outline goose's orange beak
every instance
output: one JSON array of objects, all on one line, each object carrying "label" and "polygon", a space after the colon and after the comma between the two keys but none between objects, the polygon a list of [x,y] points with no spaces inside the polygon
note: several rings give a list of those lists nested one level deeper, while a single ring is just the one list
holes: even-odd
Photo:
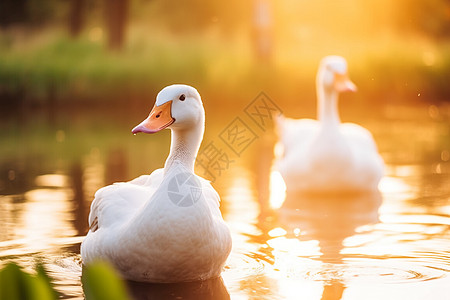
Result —
[{"label": "goose's orange beak", "polygon": [[166,128],[176,121],[171,114],[171,109],[172,101],[169,101],[159,106],[154,106],[149,115],[145,120],[138,125],[132,129],[132,133],[135,134],[139,132],[148,133],[154,133],[162,130]]},{"label": "goose's orange beak", "polygon": [[335,84],[335,89],[339,92],[344,92],[348,91],[355,92],[357,91],[357,87],[356,86],[349,78],[347,74],[335,74],[335,81],[334,86]]}]

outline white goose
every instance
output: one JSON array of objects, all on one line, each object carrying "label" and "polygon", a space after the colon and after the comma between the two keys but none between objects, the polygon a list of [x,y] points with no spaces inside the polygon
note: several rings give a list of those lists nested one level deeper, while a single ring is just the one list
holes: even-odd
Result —
[{"label": "white goose", "polygon": [[283,150],[281,155],[275,159],[275,167],[281,174],[286,184],[288,191],[323,192],[352,192],[376,190],[383,173],[384,164],[382,159],[378,153],[376,145],[370,132],[361,126],[351,123],[341,124],[338,112],[338,93],[346,91],[356,91],[356,87],[348,77],[347,70],[347,64],[344,58],[337,56],[327,56],[321,61],[316,80],[318,100],[318,120],[304,119],[296,120],[283,117],[279,118],[277,127],[280,140],[277,147]]},{"label": "white goose", "polygon": [[202,280],[219,276],[231,249],[231,236],[219,209],[219,196],[208,181],[194,174],[194,162],[203,137],[205,113],[200,96],[195,88],[185,85],[171,85],[161,90],[157,96],[156,103],[147,119],[133,129],[132,132],[154,133],[169,127],[172,133],[170,153],[163,169],[157,169],[150,174],[141,176],[129,182],[116,183],[102,188],[96,192],[89,217],[90,230],[81,246],[81,254],[84,265],[100,259],[110,261],[125,279],[147,282],[182,282]]}]

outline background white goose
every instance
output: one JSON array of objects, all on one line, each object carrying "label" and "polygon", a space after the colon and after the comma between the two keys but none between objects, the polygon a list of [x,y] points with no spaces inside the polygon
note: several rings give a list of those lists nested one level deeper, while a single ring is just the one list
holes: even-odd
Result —
[{"label": "background white goose", "polygon": [[283,153],[276,158],[275,167],[282,175],[288,191],[325,192],[348,192],[376,190],[383,173],[384,164],[382,159],[378,153],[376,145],[370,132],[361,126],[351,123],[341,124],[338,112],[338,96],[340,92],[349,91],[356,91],[356,87],[348,77],[347,70],[347,64],[344,58],[337,56],[328,56],[321,60],[316,80],[318,103],[318,120],[306,119],[290,119],[282,116],[278,120],[278,126],[279,142],[277,146]]},{"label": "background white goose", "polygon": [[219,276],[231,249],[231,238],[229,230],[222,218],[219,208],[219,196],[208,181],[194,174],[194,162],[204,133],[204,109],[199,93],[192,87],[185,85],[171,85],[160,91],[149,117],[133,129],[133,133],[141,132],[153,133],[169,127],[172,133],[170,153],[163,169],[157,169],[149,175],[144,175],[129,182],[117,183],[104,187],[96,192],[89,217],[90,231],[81,246],[81,255],[85,265],[99,259],[108,260],[118,269],[124,278],[136,281],[153,282],[180,282],[201,280]]}]

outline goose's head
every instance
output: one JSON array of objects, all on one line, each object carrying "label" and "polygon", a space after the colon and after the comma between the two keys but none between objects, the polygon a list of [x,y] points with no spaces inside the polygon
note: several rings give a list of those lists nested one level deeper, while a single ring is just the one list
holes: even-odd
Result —
[{"label": "goose's head", "polygon": [[154,133],[166,128],[177,129],[187,129],[198,126],[204,126],[204,110],[200,95],[195,88],[187,85],[175,84],[164,88],[158,93],[155,104],[148,117],[142,122],[134,128],[132,129],[132,133],[144,132],[145,133]]},{"label": "goose's head", "polygon": [[324,89],[328,91],[342,92],[349,91],[353,91],[353,92],[357,90],[356,85],[348,78],[347,64],[346,60],[342,57],[338,56],[327,56],[321,60],[317,77],[317,86]]}]

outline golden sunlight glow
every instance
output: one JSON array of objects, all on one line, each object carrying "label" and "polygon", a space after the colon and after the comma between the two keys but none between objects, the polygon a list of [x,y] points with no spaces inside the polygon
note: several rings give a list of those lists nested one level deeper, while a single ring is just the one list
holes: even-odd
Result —
[{"label": "golden sunlight glow", "polygon": [[98,148],[92,148],[89,154],[84,157],[83,162],[83,167],[84,171],[83,176],[83,189],[88,200],[93,196],[97,190],[105,185],[105,166],[102,160],[102,157]]},{"label": "golden sunlight glow", "polygon": [[[261,233],[252,225],[258,218],[260,211],[258,204],[255,200],[255,196],[249,180],[249,172],[245,169],[241,168],[238,166],[232,171],[235,172],[232,176],[226,178],[230,180],[227,184],[226,192],[221,194],[223,203],[226,203],[226,210],[223,214],[224,219],[229,226],[232,232],[252,234],[257,235]],[[248,239],[248,236],[244,234],[239,234],[237,235],[233,235],[233,247],[238,247],[246,243]]]},{"label": "golden sunlight glow", "polygon": [[400,232],[418,232],[422,233],[427,231],[428,225],[438,224],[450,226],[450,219],[446,216],[442,216],[422,214],[410,214],[406,215],[392,214],[386,214],[379,217],[383,223],[388,223],[392,231],[396,229]]},{"label": "golden sunlight glow", "polygon": [[379,190],[383,193],[410,193],[412,188],[401,179],[400,178],[392,177],[384,176],[386,177],[383,177],[379,184]]},{"label": "golden sunlight glow", "polygon": [[72,209],[71,204],[68,200],[74,197],[71,189],[67,188],[50,189],[48,188],[39,188],[25,193],[25,197],[27,200],[23,205],[22,212],[20,218],[19,226],[15,228],[14,235],[18,238],[23,238],[28,251],[38,251],[49,247],[53,238],[57,238],[69,236],[75,236],[77,233],[72,224]]},{"label": "golden sunlight glow", "polygon": [[268,234],[271,237],[277,237],[286,235],[287,231],[280,227],[276,227],[278,228],[275,228],[269,231]]},{"label": "golden sunlight glow", "polygon": [[91,41],[96,42],[101,41],[103,37],[103,30],[99,27],[93,27],[89,32],[89,37]]},{"label": "golden sunlight glow", "polygon": [[279,288],[284,299],[299,299],[299,295],[301,290],[301,299],[309,299],[316,300],[322,299],[326,300],[328,299],[321,298],[324,290],[323,283],[319,281],[301,280],[297,278],[291,278],[289,277],[279,281]]},{"label": "golden sunlight glow", "polygon": [[286,196],[286,185],[281,175],[278,171],[272,171],[270,175],[270,204],[271,208],[276,209],[280,207],[284,203]]},{"label": "golden sunlight glow", "polygon": [[[317,255],[321,255],[319,244],[319,241],[315,240],[301,241],[296,238],[277,237],[267,241],[267,244],[274,249],[272,253],[277,259],[277,256],[286,258],[287,252],[290,256],[301,257],[309,257]],[[277,252],[279,252],[285,253],[283,254]]]},{"label": "golden sunlight glow", "polygon": [[2,230],[0,230],[0,241],[4,241],[9,239],[11,234],[10,230],[14,227],[10,225],[12,222],[14,214],[14,197],[10,196],[2,196],[4,195],[0,196],[0,224],[2,224]]},{"label": "golden sunlight glow", "polygon": [[434,65],[436,61],[436,57],[434,52],[432,51],[427,51],[423,52],[423,58],[422,56],[423,61],[426,66],[432,66]]},{"label": "golden sunlight glow", "polygon": [[70,182],[70,178],[66,175],[58,174],[44,174],[46,175],[41,175],[36,177],[35,182],[37,186],[46,187],[68,187]]}]

